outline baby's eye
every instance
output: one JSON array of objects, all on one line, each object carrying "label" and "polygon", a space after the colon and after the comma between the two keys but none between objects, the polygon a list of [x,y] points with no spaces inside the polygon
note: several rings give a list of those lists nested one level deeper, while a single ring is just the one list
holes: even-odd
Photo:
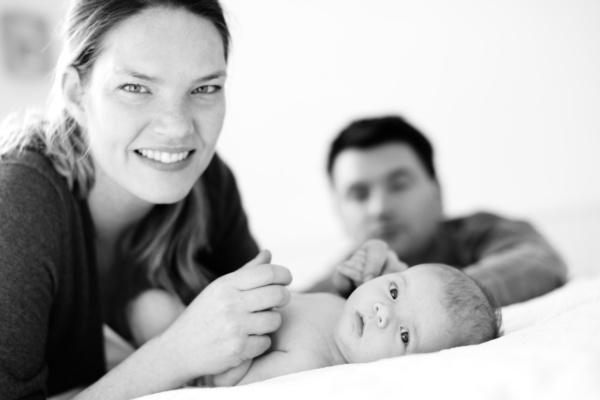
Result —
[{"label": "baby's eye", "polygon": [[402,342],[406,345],[409,343],[409,332],[407,331],[403,328],[401,328],[401,332],[400,334]]},{"label": "baby's eye", "polygon": [[398,296],[398,290],[397,288],[393,283],[390,287],[390,294],[392,299],[395,300]]}]

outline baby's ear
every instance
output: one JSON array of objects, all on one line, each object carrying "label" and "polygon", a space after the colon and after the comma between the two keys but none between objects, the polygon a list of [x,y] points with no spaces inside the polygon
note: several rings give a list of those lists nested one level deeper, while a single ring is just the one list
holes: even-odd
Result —
[{"label": "baby's ear", "polygon": [[62,77],[62,91],[65,102],[66,108],[70,114],[80,126],[85,127],[85,114],[83,104],[83,99],[84,89],[77,69],[71,66],[66,69]]}]

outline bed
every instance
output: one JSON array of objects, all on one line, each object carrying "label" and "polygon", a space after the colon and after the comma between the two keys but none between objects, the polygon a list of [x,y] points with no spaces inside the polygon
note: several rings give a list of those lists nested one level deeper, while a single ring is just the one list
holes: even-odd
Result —
[{"label": "bed", "polygon": [[436,353],[415,355],[363,364],[344,365],[298,373],[244,386],[228,388],[189,388],[170,391],[139,398],[145,400],[169,400],[254,398],[301,399],[317,398],[368,399],[527,399],[600,399],[600,275],[573,278],[565,286],[539,298],[503,308],[504,336],[496,340],[479,345],[446,350]]}]

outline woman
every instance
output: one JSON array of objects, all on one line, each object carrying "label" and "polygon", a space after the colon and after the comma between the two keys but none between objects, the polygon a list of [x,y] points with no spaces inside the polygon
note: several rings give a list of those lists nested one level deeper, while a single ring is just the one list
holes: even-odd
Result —
[{"label": "woman", "polygon": [[[214,153],[225,112],[224,91],[229,33],[218,1],[198,0],[80,0],[73,3],[67,23],[65,46],[58,64],[50,111],[46,119],[30,117],[23,127],[2,129],[0,144],[0,398],[43,398],[92,384],[76,398],[130,398],[178,387],[199,376],[216,374],[256,357],[270,346],[268,335],[280,326],[280,315],[271,308],[284,306],[290,300],[286,286],[292,280],[288,269],[270,264],[270,254],[259,251],[250,235],[232,173]],[[106,375],[102,331],[104,321],[125,338],[131,335],[126,313],[127,306],[142,290],[158,287],[187,303],[186,311],[160,335],[147,343]],[[246,268],[232,272],[248,261]]]}]

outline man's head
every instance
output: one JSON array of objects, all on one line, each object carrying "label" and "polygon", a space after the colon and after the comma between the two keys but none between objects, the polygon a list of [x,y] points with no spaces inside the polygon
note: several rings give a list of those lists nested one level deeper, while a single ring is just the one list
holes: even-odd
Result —
[{"label": "man's head", "polygon": [[358,120],[352,123],[341,132],[331,145],[327,167],[335,200],[343,223],[357,246],[370,238],[383,239],[403,259],[410,260],[412,256],[424,250],[432,241],[443,215],[440,188],[437,179],[433,159],[433,149],[426,137],[400,117],[390,116],[379,118]]},{"label": "man's head", "polygon": [[384,275],[369,281],[358,287],[347,300],[335,336],[336,343],[348,363],[373,361],[385,358],[413,354],[433,352],[464,345],[477,344],[496,338],[500,335],[501,317],[494,301],[476,282],[461,271],[442,264],[422,264],[401,272]]}]

